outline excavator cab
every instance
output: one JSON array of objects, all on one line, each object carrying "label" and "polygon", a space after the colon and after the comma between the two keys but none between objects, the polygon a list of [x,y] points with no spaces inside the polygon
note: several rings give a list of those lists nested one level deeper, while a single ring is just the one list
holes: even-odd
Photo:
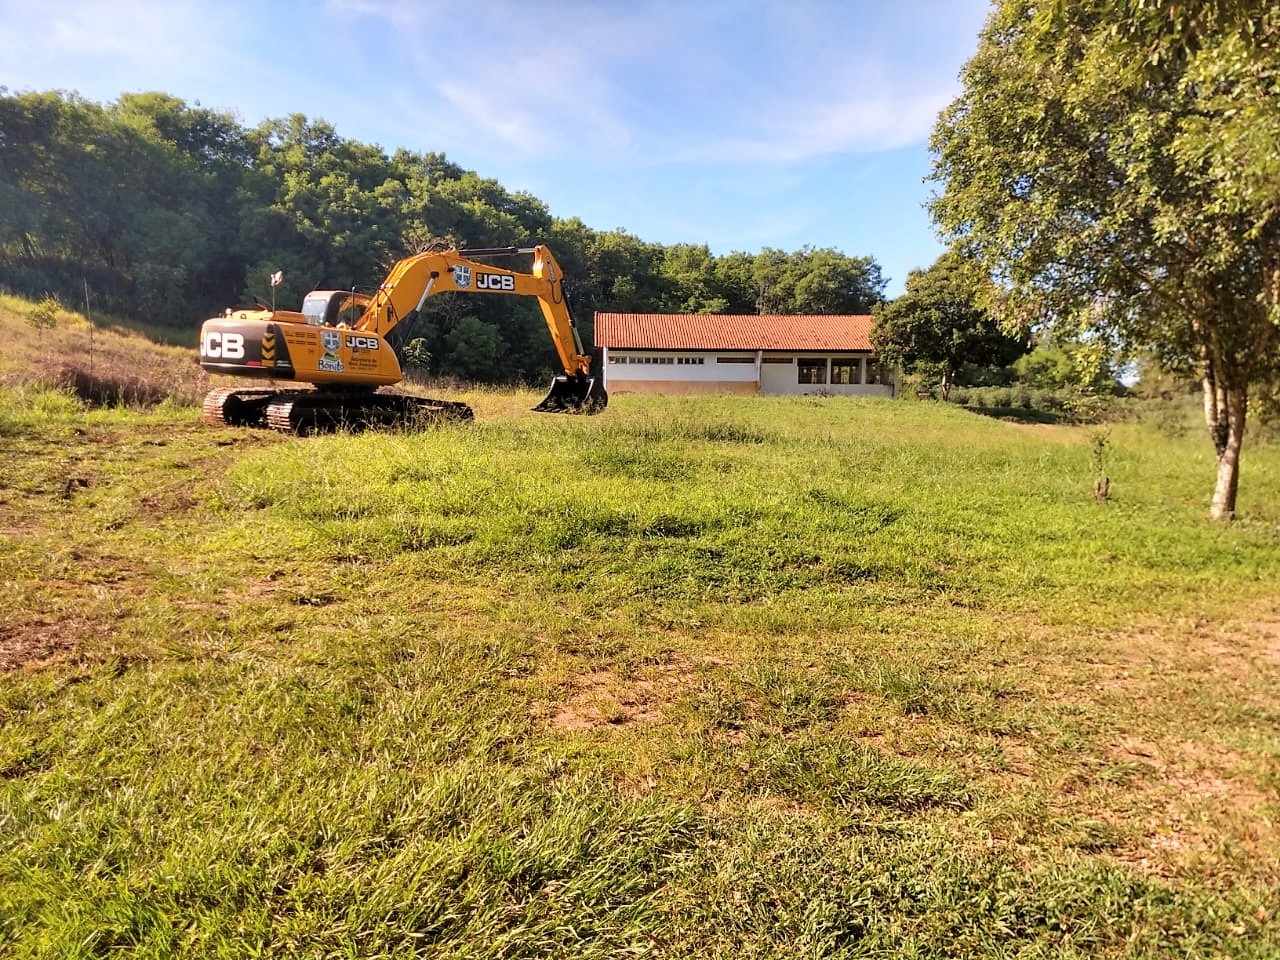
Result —
[{"label": "excavator cab", "polygon": [[363,314],[370,300],[370,296],[342,290],[317,290],[307,294],[304,299],[301,312],[306,318],[308,324],[319,326],[354,326]]},{"label": "excavator cab", "polygon": [[579,374],[573,377],[565,375],[556,376],[546,397],[532,409],[536,412],[551,413],[565,413],[591,415],[598,413],[607,407],[608,400],[607,393],[603,385],[594,377]]}]

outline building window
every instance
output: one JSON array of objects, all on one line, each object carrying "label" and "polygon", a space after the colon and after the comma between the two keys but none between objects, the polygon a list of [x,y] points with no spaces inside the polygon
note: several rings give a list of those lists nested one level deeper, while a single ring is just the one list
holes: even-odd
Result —
[{"label": "building window", "polygon": [[716,358],[717,363],[724,364],[744,364],[746,363],[755,364],[755,357],[730,357],[722,356]]},{"label": "building window", "polygon": [[832,359],[831,372],[831,383],[843,385],[857,385],[861,383],[860,368],[860,360],[847,358]]},{"label": "building window", "polygon": [[798,364],[798,384],[827,384],[827,361],[824,357],[820,359],[799,359]]},{"label": "building window", "polygon": [[873,360],[868,360],[866,364],[867,369],[866,376],[866,383],[870,385],[885,383],[885,372],[881,364]]},{"label": "building window", "polygon": [[684,365],[699,365],[704,364],[705,358],[700,356],[698,357],[680,357],[676,359],[677,364]]}]

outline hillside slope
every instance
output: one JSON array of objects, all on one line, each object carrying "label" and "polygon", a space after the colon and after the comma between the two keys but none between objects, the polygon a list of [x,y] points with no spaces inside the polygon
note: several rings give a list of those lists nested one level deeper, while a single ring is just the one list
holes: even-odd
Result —
[{"label": "hillside slope", "polygon": [[[36,303],[19,297],[0,295],[0,335],[8,346],[0,357],[0,385],[40,382],[74,387],[87,400],[104,403],[121,402],[151,404],[164,400],[193,405],[204,392],[195,346],[198,331],[190,331],[190,346],[161,342],[112,319],[89,324],[83,313],[60,308],[53,328],[36,330],[27,322]],[[163,331],[171,341],[185,339],[177,331]]]}]

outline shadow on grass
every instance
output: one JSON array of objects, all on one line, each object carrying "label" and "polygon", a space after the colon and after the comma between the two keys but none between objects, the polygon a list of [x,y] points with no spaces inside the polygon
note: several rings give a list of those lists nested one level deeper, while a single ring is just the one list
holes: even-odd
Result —
[{"label": "shadow on grass", "polygon": [[1020,407],[999,407],[965,406],[960,408],[976,414],[996,419],[1021,423],[1056,424],[1063,424],[1072,422],[1069,418],[1059,413]]},{"label": "shadow on grass", "polygon": [[140,335],[155,343],[167,346],[195,349],[198,345],[199,325],[193,324],[177,327],[115,316],[97,315],[94,320],[94,327],[99,332],[107,332],[126,337]]}]

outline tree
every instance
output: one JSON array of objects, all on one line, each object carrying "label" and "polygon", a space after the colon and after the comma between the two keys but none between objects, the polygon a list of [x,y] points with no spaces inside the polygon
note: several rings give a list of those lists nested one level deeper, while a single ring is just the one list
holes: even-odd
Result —
[{"label": "tree", "polygon": [[1007,335],[987,312],[976,304],[974,277],[956,253],[947,251],[927,271],[913,270],[908,276],[903,295],[876,310],[876,320],[871,335],[874,348],[884,361],[897,366],[906,372],[923,372],[939,378],[943,400],[947,399],[957,371],[965,364],[984,366],[1005,366],[1027,352],[1029,345],[1026,339]]},{"label": "tree", "polygon": [[464,316],[445,337],[447,352],[442,371],[462,378],[480,381],[491,381],[503,349],[502,339],[497,328],[473,316]]},{"label": "tree", "polygon": [[752,266],[757,292],[757,308],[761,314],[864,314],[882,300],[884,284],[879,266],[872,257],[854,258],[830,248],[817,249],[806,247],[791,254],[767,247],[757,255]]},{"label": "tree", "polygon": [[1080,392],[1087,394],[1113,393],[1122,386],[1120,379],[1121,366],[1105,349],[1105,344],[1075,342],[1051,336],[1040,337],[1031,352],[1015,361],[1012,367],[1018,381],[1038,389]]},{"label": "tree", "polygon": [[725,313],[730,303],[720,290],[715,268],[715,259],[706,245],[677,244],[664,249],[660,268],[662,275],[672,285],[666,307],[674,312],[687,313]]},{"label": "tree", "polygon": [[1274,147],[1280,128],[1280,100],[1274,93],[1280,70],[1280,15],[1269,6],[1244,0],[1210,0],[1196,4],[1130,4],[1115,0],[1000,0],[981,35],[979,49],[962,72],[963,92],[942,114],[933,134],[934,178],[944,187],[930,208],[943,233],[984,266],[996,281],[986,302],[1000,320],[1022,328],[1038,323],[1092,333],[1152,352],[1166,368],[1194,370],[1203,387],[1206,424],[1217,455],[1217,476],[1209,514],[1230,519],[1236,510],[1240,455],[1250,391],[1276,379],[1280,366],[1280,171]]},{"label": "tree", "polygon": [[42,344],[43,330],[55,327],[61,307],[60,303],[54,296],[47,296],[29,310],[25,322],[38,332],[38,341]]}]

